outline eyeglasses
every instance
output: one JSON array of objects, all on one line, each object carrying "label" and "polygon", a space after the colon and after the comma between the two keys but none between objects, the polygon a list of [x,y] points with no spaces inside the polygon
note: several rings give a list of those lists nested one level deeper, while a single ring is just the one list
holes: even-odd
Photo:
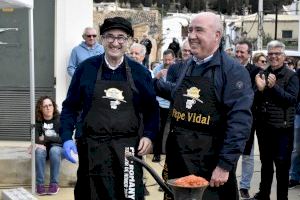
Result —
[{"label": "eyeglasses", "polygon": [[96,35],[84,35],[89,38],[93,37],[94,38],[98,36]]},{"label": "eyeglasses", "polygon": [[42,106],[44,109],[53,107],[53,104],[50,104]]},{"label": "eyeglasses", "polygon": [[263,63],[267,63],[267,61],[265,60],[259,60],[259,62]]},{"label": "eyeglasses", "polygon": [[283,54],[283,52],[268,52],[268,56],[279,56]]},{"label": "eyeglasses", "polygon": [[102,36],[107,42],[112,43],[113,43],[116,39],[119,44],[123,44],[124,42],[128,40],[128,37],[120,35],[121,36],[116,36],[109,34],[108,35],[104,35]]}]

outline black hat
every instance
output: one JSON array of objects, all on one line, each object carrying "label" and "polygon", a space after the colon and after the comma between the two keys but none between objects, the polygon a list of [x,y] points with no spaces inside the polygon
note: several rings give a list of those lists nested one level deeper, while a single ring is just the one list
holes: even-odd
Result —
[{"label": "black hat", "polygon": [[109,18],[105,19],[103,23],[100,27],[100,35],[102,35],[107,31],[113,29],[120,29],[124,31],[129,35],[132,37],[133,37],[134,33],[132,26],[130,22],[124,18],[120,17],[112,17],[114,18]]}]

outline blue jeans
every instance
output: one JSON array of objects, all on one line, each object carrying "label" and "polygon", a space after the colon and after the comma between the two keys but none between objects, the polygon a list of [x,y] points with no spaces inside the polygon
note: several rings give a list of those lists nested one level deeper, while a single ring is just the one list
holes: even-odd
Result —
[{"label": "blue jeans", "polygon": [[254,146],[253,144],[250,155],[242,155],[242,170],[240,182],[240,188],[247,189],[249,190],[250,189],[250,185],[254,170]]},{"label": "blue jeans", "polygon": [[[58,184],[59,180],[59,173],[62,157],[63,159],[63,148],[58,146],[52,146],[49,151],[50,171],[50,183],[54,183]],[[46,160],[47,154],[46,150],[45,150],[41,148],[37,148],[35,151],[36,167],[36,184],[44,184],[45,174]]]},{"label": "blue jeans", "polygon": [[294,132],[294,140],[292,156],[291,158],[292,160],[290,171],[290,179],[297,181],[300,181],[300,115],[295,115]]}]

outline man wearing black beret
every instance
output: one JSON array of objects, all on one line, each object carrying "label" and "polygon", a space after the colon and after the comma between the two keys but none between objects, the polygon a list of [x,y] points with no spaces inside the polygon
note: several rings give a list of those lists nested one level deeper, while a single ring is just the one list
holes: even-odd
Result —
[{"label": "man wearing black beret", "polygon": [[[144,194],[141,167],[127,160],[124,155],[128,153],[138,156],[148,154],[152,147],[152,142],[158,130],[159,118],[155,92],[151,80],[151,76],[148,70],[125,55],[129,41],[134,35],[131,23],[122,17],[106,18],[100,28],[101,39],[105,50],[104,54],[90,58],[81,63],[76,70],[71,82],[66,99],[63,103],[61,115],[61,127],[60,132],[64,145],[66,159],[73,163],[77,162],[72,158],[72,152],[78,153],[79,161],[75,191],[75,200],[84,199],[99,200],[144,199]],[[75,125],[77,129],[81,129],[82,135],[74,144],[72,137]],[[79,113],[81,122],[76,124]]]}]

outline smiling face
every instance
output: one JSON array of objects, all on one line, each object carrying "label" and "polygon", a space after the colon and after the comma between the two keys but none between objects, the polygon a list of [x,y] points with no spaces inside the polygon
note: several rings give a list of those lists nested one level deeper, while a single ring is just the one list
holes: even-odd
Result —
[{"label": "smiling face", "polygon": [[265,56],[260,56],[257,61],[257,63],[253,63],[262,69],[265,69],[267,64],[267,60]]},{"label": "smiling face", "polygon": [[144,62],[143,61],[145,56],[142,54],[142,50],[138,47],[132,47],[130,50],[130,54],[133,59],[140,63]]},{"label": "smiling face", "polygon": [[275,48],[270,48],[268,51],[268,61],[270,65],[273,69],[277,69],[283,66],[284,62],[284,61],[286,57],[282,49],[283,48],[277,47],[273,47]]},{"label": "smiling face", "polygon": [[105,32],[102,37],[102,44],[104,47],[107,58],[114,60],[120,60],[123,56],[127,50],[128,46],[128,37],[126,33],[122,30],[118,29],[112,29]]},{"label": "smiling face", "polygon": [[246,65],[247,64],[249,60],[251,55],[249,51],[249,48],[247,44],[237,44],[236,46],[236,50],[235,55],[236,57],[242,65]]},{"label": "smiling face", "polygon": [[216,51],[219,46],[220,41],[222,32],[220,26],[220,22],[217,15],[216,15],[212,13],[200,13],[192,19],[188,29],[188,36],[189,44],[191,49],[191,53],[200,59],[203,59],[211,55]]}]

